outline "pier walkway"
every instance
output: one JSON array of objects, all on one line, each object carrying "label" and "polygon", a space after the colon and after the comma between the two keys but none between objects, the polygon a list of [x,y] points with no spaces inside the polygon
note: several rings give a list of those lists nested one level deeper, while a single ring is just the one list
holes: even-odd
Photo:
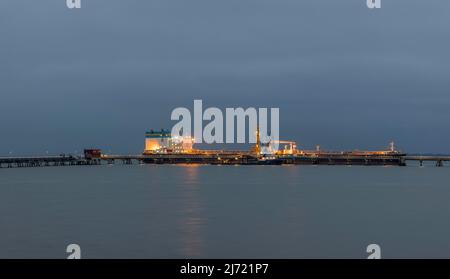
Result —
[{"label": "pier walkway", "polygon": [[0,157],[0,168],[9,168],[32,167],[55,166],[81,165],[89,165],[94,163],[83,158],[71,155],[60,155],[58,156],[43,156],[21,157]]},{"label": "pier walkway", "polygon": [[450,161],[450,156],[428,156],[412,155],[408,155],[404,157],[405,162],[406,161],[418,161],[420,166],[423,166],[423,162],[428,161],[430,161],[435,162],[437,167],[442,167],[444,166],[444,162],[449,161]]},{"label": "pier walkway", "polygon": [[[158,154],[136,155],[107,155],[103,154],[97,158],[87,158],[82,156],[66,155],[62,154],[58,156],[0,157],[0,168],[42,167],[49,166],[83,166],[121,163],[125,165],[149,163],[162,164],[192,163],[207,164],[254,164],[257,158],[246,154],[230,154],[225,153],[221,154]],[[301,155],[297,156],[279,157],[283,164],[306,164],[337,165],[406,165],[407,162],[416,161],[422,167],[424,162],[435,162],[436,167],[443,167],[445,162],[450,161],[450,156],[432,156],[410,155],[402,155],[394,157],[384,156],[363,156],[333,155],[312,156]]]}]

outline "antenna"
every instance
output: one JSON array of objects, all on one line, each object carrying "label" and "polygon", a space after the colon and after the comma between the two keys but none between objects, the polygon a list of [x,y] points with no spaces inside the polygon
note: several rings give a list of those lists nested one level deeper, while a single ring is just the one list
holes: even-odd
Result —
[{"label": "antenna", "polygon": [[389,146],[389,150],[392,152],[396,151],[395,150],[395,145],[394,141],[391,141]]}]

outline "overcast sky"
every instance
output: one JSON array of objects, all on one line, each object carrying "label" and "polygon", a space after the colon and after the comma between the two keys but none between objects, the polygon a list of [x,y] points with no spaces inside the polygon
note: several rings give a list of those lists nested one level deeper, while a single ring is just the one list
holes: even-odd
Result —
[{"label": "overcast sky", "polygon": [[382,149],[393,139],[403,151],[450,153],[450,0],[382,0],[382,9],[368,10],[364,0],[84,0],[80,10],[67,10],[64,0],[0,0],[0,155],[75,152],[87,147],[100,147],[112,153],[137,153],[143,150],[145,130],[173,127],[169,117],[172,109],[182,106],[192,108],[194,99],[202,99],[205,107],[279,107],[281,137],[298,141],[300,148],[312,148],[319,143],[325,149]]}]

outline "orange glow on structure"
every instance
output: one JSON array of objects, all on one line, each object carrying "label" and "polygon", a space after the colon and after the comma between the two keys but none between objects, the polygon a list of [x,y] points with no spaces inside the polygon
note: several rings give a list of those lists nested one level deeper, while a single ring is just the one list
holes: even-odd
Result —
[{"label": "orange glow on structure", "polygon": [[155,151],[159,149],[160,149],[160,145],[158,140],[156,139],[146,139],[145,146],[145,151]]}]

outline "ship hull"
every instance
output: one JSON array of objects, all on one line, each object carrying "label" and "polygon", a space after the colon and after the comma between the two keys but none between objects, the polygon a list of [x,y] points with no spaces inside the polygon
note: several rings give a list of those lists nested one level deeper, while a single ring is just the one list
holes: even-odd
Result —
[{"label": "ship hull", "polygon": [[322,154],[319,156],[301,156],[297,155],[285,156],[279,156],[274,159],[258,159],[257,157],[248,155],[244,156],[237,154],[151,154],[146,154],[142,161],[148,164],[200,164],[223,165],[281,165],[285,164],[306,165],[349,165],[402,166],[406,165],[402,154],[390,155],[369,155],[351,155]]}]

